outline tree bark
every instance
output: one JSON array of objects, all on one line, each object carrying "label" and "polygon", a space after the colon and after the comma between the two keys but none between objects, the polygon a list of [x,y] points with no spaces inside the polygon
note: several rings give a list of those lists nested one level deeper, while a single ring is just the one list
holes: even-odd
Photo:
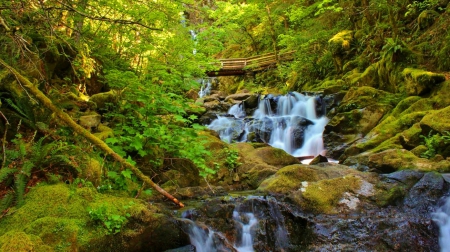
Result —
[{"label": "tree bark", "polygon": [[81,135],[86,138],[90,142],[98,147],[107,154],[111,156],[117,161],[125,167],[131,170],[137,177],[163,195],[172,201],[180,207],[184,207],[184,204],[182,203],[166,191],[160,187],[138,169],[112,150],[108,145],[88,131],[84,128],[79,125],[68,115],[54,105],[51,100],[47,97],[24,76],[19,73],[19,72],[2,60],[0,58],[0,65],[2,65],[13,74],[20,83],[33,95],[43,104],[43,106],[55,113],[62,121],[70,127],[77,133]]}]

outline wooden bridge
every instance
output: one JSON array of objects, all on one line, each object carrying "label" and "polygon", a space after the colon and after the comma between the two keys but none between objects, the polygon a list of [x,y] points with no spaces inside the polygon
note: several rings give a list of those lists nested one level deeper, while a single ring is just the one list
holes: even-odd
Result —
[{"label": "wooden bridge", "polygon": [[213,63],[213,65],[217,66],[219,70],[207,71],[206,73],[209,77],[222,76],[243,75],[250,72],[256,72],[272,67],[276,66],[277,62],[293,60],[293,55],[295,51],[290,51],[278,54],[278,57],[276,57],[275,53],[269,53],[261,55],[245,58],[219,59],[219,63]]}]

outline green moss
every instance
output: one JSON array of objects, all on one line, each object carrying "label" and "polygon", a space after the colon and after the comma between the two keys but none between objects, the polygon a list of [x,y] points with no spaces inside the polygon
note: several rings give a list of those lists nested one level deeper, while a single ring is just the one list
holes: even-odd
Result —
[{"label": "green moss", "polygon": [[[91,219],[88,213],[89,209],[95,209],[102,206],[106,207],[108,214],[116,214],[124,216],[127,213],[131,214],[133,219],[143,221],[151,217],[150,212],[145,205],[141,202],[132,198],[123,198],[100,194],[93,188],[89,187],[76,188],[75,185],[71,187],[65,184],[57,184],[55,185],[43,185],[35,187],[27,194],[27,199],[22,207],[17,209],[11,209],[10,214],[4,217],[0,221],[0,236],[4,237],[8,233],[20,232],[31,237],[37,237],[42,240],[45,244],[53,248],[58,248],[63,251],[73,251],[78,248],[86,246],[94,239],[99,239],[108,242],[110,238],[107,234],[107,230],[101,225],[95,224]],[[123,207],[128,205],[132,206],[128,210]],[[128,232],[126,228],[122,232]]]},{"label": "green moss", "polygon": [[311,183],[306,189],[306,190],[302,195],[304,200],[302,204],[304,208],[313,212],[320,213],[333,213],[334,208],[335,208],[345,192],[351,192],[356,193],[360,188],[362,182],[360,178],[355,176],[347,176],[331,179],[321,180],[315,183]]},{"label": "green moss", "polygon": [[395,117],[399,116],[402,112],[409,108],[410,106],[418,101],[423,98],[416,96],[409,96],[399,102],[390,114],[391,116]]},{"label": "green moss", "polygon": [[395,205],[396,202],[404,198],[405,194],[406,194],[406,190],[404,187],[400,186],[395,186],[391,188],[386,190],[382,190],[375,196],[376,200],[376,204],[379,206],[384,207],[391,205]]},{"label": "green moss", "polygon": [[421,12],[417,19],[418,23],[418,28],[422,30],[427,28],[431,26],[439,15],[440,14],[433,10],[426,10]]},{"label": "green moss", "polygon": [[93,134],[97,137],[102,140],[104,140],[109,137],[113,137],[114,135],[114,133],[112,129],[102,124],[99,124],[97,128],[97,132]]},{"label": "green moss", "polygon": [[29,235],[23,232],[12,231],[7,233],[0,237],[0,251],[5,252],[27,252],[31,251],[36,252],[50,252],[55,250],[49,246],[45,245],[43,241],[38,237],[34,235]]},{"label": "green moss", "polygon": [[445,81],[445,77],[443,74],[439,74],[427,71],[421,69],[405,68],[402,73],[402,74],[405,79],[406,83],[405,85],[406,91],[409,95],[422,95],[428,92],[437,84]]},{"label": "green moss", "polygon": [[[395,136],[405,130],[410,128],[413,125],[421,120],[427,113],[422,111],[418,112],[407,114],[397,117],[389,116],[385,119],[373,129],[366,137],[370,140],[357,144],[356,146],[359,150],[364,151],[376,148],[377,152],[378,151],[389,149],[389,146],[394,147],[400,147],[398,140],[398,138],[389,141],[385,143],[384,142]],[[383,146],[379,146],[379,145],[383,143]]]},{"label": "green moss", "polygon": [[301,182],[306,181],[317,181],[319,178],[317,174],[317,170],[312,169],[305,165],[291,165],[285,167],[281,169],[273,176],[263,181],[257,190],[266,191],[280,193],[285,193],[290,191],[297,190],[301,187]]},{"label": "green moss", "polygon": [[450,131],[450,106],[446,107],[446,108],[429,112],[423,118],[420,122],[421,126],[424,130],[424,134],[428,134],[432,129],[434,132],[438,132],[442,135],[443,135],[445,131]]}]

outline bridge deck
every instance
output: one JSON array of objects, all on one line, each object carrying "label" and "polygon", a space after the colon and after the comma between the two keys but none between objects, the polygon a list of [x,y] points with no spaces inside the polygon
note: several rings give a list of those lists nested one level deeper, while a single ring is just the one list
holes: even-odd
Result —
[{"label": "bridge deck", "polygon": [[219,62],[214,64],[220,69],[212,71],[205,72],[209,77],[217,76],[245,75],[247,72],[255,72],[260,71],[267,68],[271,66],[275,66],[277,62],[281,61],[285,61],[292,60],[294,51],[291,51],[278,54],[278,60],[274,53],[269,53],[261,55],[245,58],[219,59]]}]

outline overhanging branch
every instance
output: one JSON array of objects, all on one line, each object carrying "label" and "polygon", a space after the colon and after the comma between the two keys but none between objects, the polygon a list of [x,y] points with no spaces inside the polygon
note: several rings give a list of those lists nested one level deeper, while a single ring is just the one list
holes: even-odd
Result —
[{"label": "overhanging branch", "polygon": [[65,7],[68,10],[76,13],[84,17],[89,19],[94,20],[112,23],[118,24],[131,25],[136,25],[141,26],[148,29],[158,31],[163,31],[163,29],[152,27],[147,25],[140,22],[140,20],[134,21],[136,20],[116,19],[110,18],[102,16],[94,16],[83,12],[76,9],[71,6],[64,3],[60,1],[58,1],[58,3]]}]

